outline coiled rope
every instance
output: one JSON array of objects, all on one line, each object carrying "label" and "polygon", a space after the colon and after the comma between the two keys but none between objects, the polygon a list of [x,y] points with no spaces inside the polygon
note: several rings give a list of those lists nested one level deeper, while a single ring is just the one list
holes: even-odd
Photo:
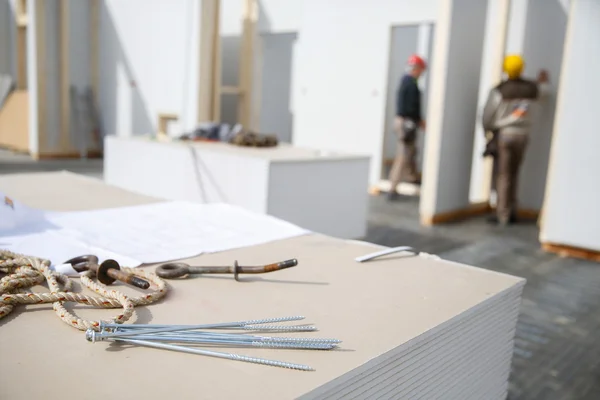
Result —
[{"label": "coiled rope", "polygon": [[[83,331],[91,328],[96,331],[100,330],[99,326],[101,321],[90,321],[79,318],[64,307],[64,302],[76,302],[99,308],[123,308],[122,312],[109,321],[103,322],[121,323],[130,319],[136,306],[152,304],[166,295],[167,289],[165,282],[152,272],[132,268],[120,267],[124,271],[146,279],[155,285],[156,289],[148,294],[143,296],[131,298],[120,292],[108,289],[105,285],[92,281],[93,271],[87,271],[80,276],[80,281],[84,286],[101,296],[90,296],[80,293],[70,292],[72,281],[69,277],[50,269],[50,261],[34,257],[23,255],[0,249],[0,272],[8,274],[0,280],[0,318],[7,316],[17,304],[34,304],[53,303],[53,309],[62,321],[75,328]],[[46,281],[50,291],[45,293],[33,293],[26,290],[31,287],[42,283]]]}]

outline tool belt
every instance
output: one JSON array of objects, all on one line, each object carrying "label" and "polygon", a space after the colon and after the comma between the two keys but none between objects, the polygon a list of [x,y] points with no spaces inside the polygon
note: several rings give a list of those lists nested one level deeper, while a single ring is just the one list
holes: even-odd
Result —
[{"label": "tool belt", "polygon": [[253,132],[239,132],[229,140],[230,143],[235,145],[249,147],[274,147],[278,145],[278,140],[276,136],[267,134],[261,134]]}]

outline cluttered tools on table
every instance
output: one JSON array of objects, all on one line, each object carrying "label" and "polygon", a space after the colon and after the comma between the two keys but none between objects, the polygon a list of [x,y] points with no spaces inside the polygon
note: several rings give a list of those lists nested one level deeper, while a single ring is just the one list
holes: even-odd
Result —
[{"label": "cluttered tools on table", "polygon": [[185,141],[205,141],[224,142],[239,146],[248,147],[274,147],[278,145],[278,140],[276,135],[262,133],[246,130],[239,124],[232,126],[226,123],[207,122],[199,125],[192,131],[183,134],[178,137],[178,140]]},{"label": "cluttered tools on table", "polygon": [[257,274],[268,273],[298,266],[298,262],[295,258],[283,261],[260,266],[240,266],[237,260],[230,266],[191,266],[185,263],[166,263],[159,266],[155,271],[158,276],[165,279],[174,279],[193,274],[233,274],[236,281],[239,281],[239,274]]},{"label": "cluttered tools on table", "polygon": [[[149,325],[101,324],[99,332],[90,329],[86,333],[86,339],[93,343],[97,341],[113,341],[155,348],[227,359],[306,371],[313,371],[312,367],[304,365],[197,348],[200,346],[211,346],[283,349],[312,350],[331,350],[337,348],[341,340],[329,338],[286,337],[268,336],[246,333],[250,331],[254,333],[265,332],[273,333],[308,332],[318,330],[314,325],[279,325],[283,322],[303,320],[303,316],[279,317],[278,318],[196,325]],[[230,330],[235,332],[224,333],[223,330]],[[181,344],[194,345],[194,347],[189,347]]]},{"label": "cluttered tools on table", "polygon": [[[100,267],[93,257],[83,267],[81,262],[72,261],[86,272],[80,275],[80,283],[98,295],[89,295],[71,292],[73,280],[67,276],[50,268],[51,262],[48,260],[16,253],[0,249],[0,272],[7,274],[0,281],[0,318],[4,317],[10,313],[16,305],[52,303],[54,311],[63,322],[79,330],[99,329],[100,321],[91,321],[80,318],[72,312],[64,307],[64,302],[75,302],[98,308],[122,308],[122,312],[110,319],[119,323],[127,321],[133,316],[135,306],[152,304],[166,295],[167,287],[164,281],[151,271],[118,266],[120,269],[104,267],[109,271],[104,271],[109,278],[120,277],[126,280],[137,282],[131,278],[136,277],[152,286],[153,290],[137,297],[130,297],[116,290],[110,290],[100,281],[96,282],[91,279],[95,271],[99,271]],[[46,282],[50,292],[26,292],[27,288]],[[107,266],[115,266],[112,262]],[[121,277],[121,272],[127,275]],[[114,270],[120,273],[115,275]]]},{"label": "cluttered tools on table", "polygon": [[[102,341],[113,341],[147,347],[194,354],[305,371],[315,370],[311,366],[199,348],[198,346],[315,350],[333,350],[341,343],[339,339],[278,336],[273,334],[317,331],[315,325],[282,325],[283,322],[297,321],[305,318],[300,316],[196,325],[181,325],[123,324],[133,316],[135,306],[151,304],[164,297],[167,291],[166,284],[153,272],[122,267],[115,260],[107,260],[99,264],[98,257],[91,255],[76,257],[67,261],[76,271],[84,273],[80,276],[82,284],[101,296],[92,296],[70,292],[72,281],[69,277],[51,269],[49,260],[23,255],[0,249],[0,271],[8,275],[0,279],[0,318],[8,315],[17,304],[34,304],[53,303],[53,309],[64,322],[75,328],[86,332],[86,339],[91,342]],[[165,264],[160,271],[174,273],[233,273],[236,280],[241,273],[266,273],[297,266],[298,260],[290,259],[281,262],[259,266],[239,266],[236,261],[232,267],[195,267]],[[99,308],[123,308],[123,312],[106,322],[82,320],[64,307],[64,302],[76,302]],[[145,289],[152,285],[156,290],[149,294],[132,299],[116,290],[107,290],[106,286],[117,280]],[[45,282],[49,285],[50,293],[27,293],[24,289]],[[91,278],[95,273],[99,283],[95,283]]]}]

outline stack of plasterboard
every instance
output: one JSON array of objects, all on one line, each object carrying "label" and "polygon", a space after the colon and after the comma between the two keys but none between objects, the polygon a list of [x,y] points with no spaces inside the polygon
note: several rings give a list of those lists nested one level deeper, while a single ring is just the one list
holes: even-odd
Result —
[{"label": "stack of plasterboard", "polygon": [[[378,356],[351,372],[320,387],[302,398],[337,399],[455,399],[460,400],[475,399],[506,399],[516,324],[518,317],[522,291],[525,281],[492,297],[467,311],[390,351]],[[372,332],[375,339],[378,333]]]},{"label": "stack of plasterboard", "polygon": [[[230,278],[216,279],[205,277],[171,280],[166,300],[146,307],[136,307],[136,323],[179,324],[207,323],[304,314],[307,324],[315,324],[320,332],[293,334],[299,336],[342,339],[339,350],[324,351],[257,348],[221,348],[224,352],[307,365],[316,370],[307,372],[134,346],[116,349],[111,343],[87,343],[83,333],[67,326],[46,306],[44,311],[29,312],[30,306],[15,318],[2,320],[0,347],[0,399],[64,398],[64,388],[57,384],[69,367],[70,386],[77,392],[86,391],[86,399],[104,399],[118,392],[120,397],[154,399],[169,396],[176,398],[245,399],[457,399],[462,400],[501,399],[506,397],[514,334],[524,279],[412,252],[392,254],[367,262],[356,262],[367,254],[385,250],[372,244],[343,240],[316,234],[306,234],[263,244],[204,254],[184,260],[191,265],[229,265],[234,259],[249,265],[296,257],[300,266],[241,283]],[[94,210],[155,203],[156,199],[145,197],[90,179],[63,172],[0,176],[0,191],[32,207],[56,211]],[[72,360],[83,360],[99,369],[111,371],[111,385],[97,385],[97,376],[89,373],[89,368],[72,368]],[[115,310],[77,308],[83,318],[107,320],[114,317]],[[39,361],[41,356],[53,360],[54,369]],[[39,332],[46,332],[52,340],[39,340]],[[211,384],[198,387],[198,376]],[[37,384],[28,384],[29,376],[36,376]],[[109,238],[115,242],[120,234]]]}]

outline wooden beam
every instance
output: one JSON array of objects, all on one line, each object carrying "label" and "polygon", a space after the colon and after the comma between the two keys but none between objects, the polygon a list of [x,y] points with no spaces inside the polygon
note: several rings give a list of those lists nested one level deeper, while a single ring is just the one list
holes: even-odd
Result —
[{"label": "wooden beam", "polygon": [[59,32],[59,81],[60,111],[60,121],[59,146],[60,150],[66,152],[71,151],[73,147],[71,142],[70,131],[71,108],[70,103],[70,76],[69,47],[70,25],[70,13],[69,0],[59,0],[59,10],[58,14]]},{"label": "wooden beam", "polygon": [[178,116],[177,114],[169,113],[162,113],[158,115],[158,129],[157,136],[160,137],[164,137],[168,136],[168,123],[172,121],[177,121],[179,117]]},{"label": "wooden beam", "polygon": [[591,261],[600,262],[600,251],[591,250],[564,245],[551,243],[542,243],[542,248],[544,251],[556,254],[562,257],[568,257],[588,260]]},{"label": "wooden beam", "polygon": [[437,214],[432,216],[421,216],[421,223],[426,226],[455,222],[478,216],[484,215],[492,211],[488,203],[475,203],[466,208]]},{"label": "wooden beam", "polygon": [[18,0],[15,5],[16,6],[15,19],[17,31],[17,42],[16,46],[17,58],[16,84],[17,90],[26,90],[27,86],[27,26],[28,22],[27,11],[27,4],[25,0]]},{"label": "wooden beam", "polygon": [[220,57],[220,0],[202,0],[200,10],[199,51],[198,108],[198,123],[220,120],[220,92],[221,88]]},{"label": "wooden beam", "polygon": [[[432,225],[456,222],[483,215],[495,213],[495,207],[491,207],[488,202],[482,202],[480,203],[473,203],[468,207],[463,209],[455,210],[438,214],[422,219],[422,223],[427,226],[432,226]],[[518,209],[516,213],[518,221],[536,221],[539,216],[540,211],[529,209]]]}]

